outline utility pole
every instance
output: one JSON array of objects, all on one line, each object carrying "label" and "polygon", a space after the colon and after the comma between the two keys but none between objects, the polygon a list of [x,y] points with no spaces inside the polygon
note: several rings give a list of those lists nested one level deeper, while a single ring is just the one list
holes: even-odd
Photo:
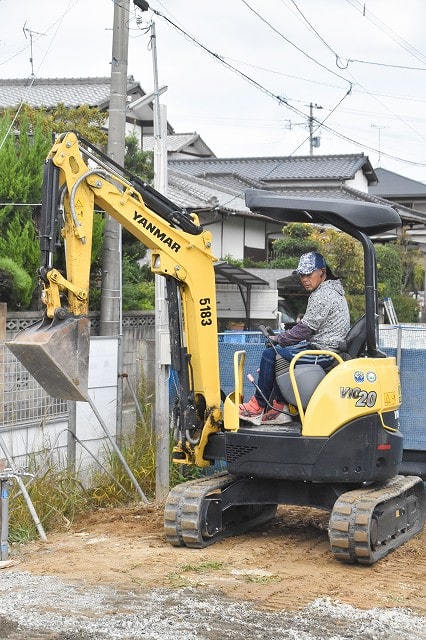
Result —
[{"label": "utility pole", "polygon": [[313,110],[314,108],[318,109],[322,109],[322,106],[315,104],[314,105],[311,101],[310,105],[310,113],[308,121],[309,129],[310,152],[310,156],[313,156],[313,147],[319,147],[320,140],[319,136],[315,137],[313,135],[313,127],[314,123]]},{"label": "utility pole", "polygon": [[[155,423],[156,445],[156,500],[161,502],[168,496],[169,488],[169,382],[171,359],[168,310],[166,296],[165,277],[155,274]],[[158,76],[156,36],[155,22],[151,23],[151,43],[153,70],[154,96],[154,189],[167,196],[168,179],[167,174],[167,118],[166,107],[160,104],[160,96],[166,88],[159,89]],[[146,0],[133,0],[134,4],[143,12],[148,10],[149,6]]]},{"label": "utility pole", "polygon": [[[127,96],[127,75],[129,28],[129,0],[123,0],[114,3],[114,16],[112,50],[108,142],[107,152],[109,157],[120,165],[124,165],[125,145],[125,135]],[[121,225],[108,214],[106,221],[103,246],[101,303],[100,316],[100,336],[117,336],[121,334]]]},{"label": "utility pole", "polygon": [[[156,345],[155,351],[156,365],[155,423],[156,441],[156,501],[163,501],[167,496],[169,489],[169,379],[171,359],[170,354],[170,342],[167,301],[166,296],[165,277],[155,274],[155,311]],[[166,142],[167,130],[167,122],[166,107],[160,104],[158,77],[156,37],[155,22],[151,23],[151,43],[155,100],[154,107],[154,186],[162,195],[167,195],[167,146]]]}]

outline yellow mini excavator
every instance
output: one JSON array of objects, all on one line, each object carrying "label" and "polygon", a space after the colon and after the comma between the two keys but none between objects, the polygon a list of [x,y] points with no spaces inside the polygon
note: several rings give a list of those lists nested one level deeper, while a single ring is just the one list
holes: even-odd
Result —
[{"label": "yellow mini excavator", "polygon": [[[210,233],[201,227],[196,215],[188,213],[119,166],[72,131],[57,137],[45,163],[41,231],[42,262],[40,276],[45,313],[39,322],[20,333],[7,345],[51,396],[87,401],[87,376],[89,345],[88,298],[93,212],[96,206],[110,215],[151,250],[151,269],[165,278],[170,320],[172,367],[178,374],[178,395],[172,411],[175,437],[173,463],[206,468],[221,460],[227,471],[183,483],[171,489],[165,505],[165,534],[171,545],[201,548],[273,518],[279,504],[307,505],[329,511],[329,534],[331,550],[337,560],[372,564],[422,530],[425,517],[425,490],[421,477],[397,475],[403,452],[403,438],[399,429],[400,383],[395,357],[387,357],[378,348],[377,258],[370,237],[401,225],[399,216],[392,207],[355,201],[292,198],[262,190],[246,191],[246,205],[252,210],[284,222],[302,222],[331,225],[357,239],[363,247],[365,274],[365,316],[352,328],[340,352],[332,354],[336,364],[325,374],[294,359],[282,382],[299,412],[291,424],[262,426],[239,424],[239,404],[242,400],[245,352],[236,352],[233,363],[235,382],[233,392],[223,399],[220,386],[214,264]],[[62,274],[52,266],[58,234],[63,238],[66,256],[66,274]]]}]

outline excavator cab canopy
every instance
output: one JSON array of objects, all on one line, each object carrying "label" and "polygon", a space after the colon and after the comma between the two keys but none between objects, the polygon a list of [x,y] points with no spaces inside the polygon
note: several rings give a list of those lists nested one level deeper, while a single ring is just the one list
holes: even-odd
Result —
[{"label": "excavator cab canopy", "polygon": [[316,224],[331,225],[355,238],[361,243],[364,253],[365,312],[366,324],[366,334],[367,354],[371,357],[380,357],[385,355],[377,349],[378,310],[377,269],[376,255],[373,244],[369,236],[381,234],[399,227],[403,224],[399,215],[391,206],[361,201],[351,201],[339,199],[307,199],[289,196],[269,191],[252,189],[246,191],[245,196],[246,204],[250,210],[287,223],[294,222]]}]

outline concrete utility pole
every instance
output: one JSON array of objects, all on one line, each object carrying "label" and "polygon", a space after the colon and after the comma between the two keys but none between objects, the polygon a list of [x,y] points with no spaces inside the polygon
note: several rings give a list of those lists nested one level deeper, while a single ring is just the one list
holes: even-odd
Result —
[{"label": "concrete utility pole", "polygon": [[[155,275],[155,308],[156,342],[155,356],[156,360],[156,390],[155,413],[156,451],[156,501],[162,501],[167,497],[169,489],[169,398],[170,346],[169,328],[165,281],[163,276]],[[156,37],[155,23],[151,24],[151,41],[155,100],[154,107],[154,187],[164,195],[167,195],[167,120],[166,107],[160,104],[160,97],[158,79]]]},{"label": "concrete utility pole", "polygon": [[[127,96],[127,75],[129,28],[129,0],[122,0],[114,4],[114,16],[112,49],[108,144],[107,152],[109,157],[121,165],[124,165],[125,145],[125,135]],[[103,246],[101,303],[100,316],[100,336],[117,336],[121,334],[121,225],[111,217],[107,216]]]},{"label": "concrete utility pole", "polygon": [[314,105],[311,101],[310,105],[310,113],[308,121],[309,130],[310,152],[310,156],[313,156],[313,147],[319,147],[320,141],[319,136],[313,136],[313,127],[314,123],[313,110],[314,108],[318,109],[322,109],[322,106],[315,104]]}]

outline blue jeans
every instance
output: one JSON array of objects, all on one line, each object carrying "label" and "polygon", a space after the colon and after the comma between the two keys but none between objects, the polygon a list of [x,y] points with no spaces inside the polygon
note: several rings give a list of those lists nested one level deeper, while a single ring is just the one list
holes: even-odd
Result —
[{"label": "blue jeans", "polygon": [[[264,407],[267,405],[265,398],[271,402],[273,397],[280,402],[284,402],[278,387],[275,382],[275,365],[276,353],[278,353],[290,362],[293,357],[301,351],[314,348],[306,341],[304,341],[287,347],[276,346],[275,349],[271,347],[264,349],[262,353],[258,378],[258,386],[260,390],[256,389],[255,396],[260,406]],[[325,369],[336,360],[331,356],[320,354],[316,355],[315,354],[303,356],[298,360],[298,364],[318,364]]]}]

